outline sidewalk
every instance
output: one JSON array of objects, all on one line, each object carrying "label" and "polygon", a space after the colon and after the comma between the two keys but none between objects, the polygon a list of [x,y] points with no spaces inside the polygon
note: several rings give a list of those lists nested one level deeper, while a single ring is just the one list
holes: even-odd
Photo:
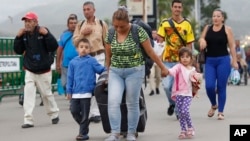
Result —
[{"label": "sidewalk", "polygon": [[[23,123],[23,109],[18,103],[18,97],[5,97],[0,104],[0,135],[1,141],[74,141],[78,131],[78,126],[73,119],[69,110],[69,102],[62,96],[58,96],[56,93],[56,98],[60,111],[60,121],[58,125],[52,125],[50,119],[45,113],[44,107],[39,106],[40,100],[39,95],[37,98],[36,106],[34,110],[35,124],[35,128],[26,129],[22,129],[21,126]],[[192,141],[229,141],[229,124],[250,124],[250,86],[248,85],[235,86],[229,85],[227,91],[228,91],[226,107],[225,108],[225,120],[221,121],[217,120],[217,112],[213,118],[207,118],[207,113],[210,107],[203,85],[199,93],[200,93],[200,98],[194,98],[191,108],[191,114],[193,123],[196,130],[196,134]],[[145,90],[145,95],[148,112],[148,119],[145,132],[143,133],[139,133],[138,141],[177,141],[180,130],[179,123],[174,116],[168,116],[166,112],[168,105],[167,100],[162,88],[161,89],[161,95],[148,96],[149,91]],[[102,141],[109,135],[103,132],[101,123],[96,124],[91,122],[89,135],[90,137],[90,141]],[[122,137],[121,141],[126,141]]]}]

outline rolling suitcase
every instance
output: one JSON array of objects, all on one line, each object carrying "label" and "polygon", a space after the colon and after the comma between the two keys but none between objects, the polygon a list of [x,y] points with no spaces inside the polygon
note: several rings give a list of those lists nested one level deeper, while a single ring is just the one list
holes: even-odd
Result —
[{"label": "rolling suitcase", "polygon": [[[111,131],[111,129],[108,114],[108,106],[107,108],[108,97],[107,84],[105,84],[105,79],[106,81],[108,76],[106,71],[99,76],[94,92],[100,113],[102,121],[103,128],[106,133],[110,133]],[[144,95],[142,90],[141,88],[141,93],[139,101],[140,109],[140,117],[137,128],[137,132],[144,132],[146,124],[147,118],[147,112],[145,100]],[[127,131],[127,110],[125,100],[125,91],[123,97],[123,98],[121,106],[121,131],[122,133],[126,133]]]}]

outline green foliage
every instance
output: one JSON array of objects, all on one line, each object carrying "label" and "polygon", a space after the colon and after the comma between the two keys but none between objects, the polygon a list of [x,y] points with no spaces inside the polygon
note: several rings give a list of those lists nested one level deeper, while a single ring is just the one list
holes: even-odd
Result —
[{"label": "green foliage", "polygon": [[[220,0],[201,0],[201,22],[200,20],[201,27],[200,31],[202,31],[202,29],[203,29],[205,25],[210,24],[212,24],[212,15],[214,10],[220,8]],[[224,12],[224,16],[225,20],[227,19],[227,15],[225,11]]]}]

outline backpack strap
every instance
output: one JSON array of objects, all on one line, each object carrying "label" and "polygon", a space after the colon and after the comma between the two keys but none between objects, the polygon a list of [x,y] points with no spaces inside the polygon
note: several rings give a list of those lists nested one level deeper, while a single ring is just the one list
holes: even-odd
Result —
[{"label": "backpack strap", "polygon": [[111,27],[108,31],[108,41],[111,45],[111,43],[115,34],[115,30],[114,27]]},{"label": "backpack strap", "polygon": [[80,30],[82,26],[85,21],[86,20],[83,20],[80,25],[80,29],[79,27]]},{"label": "backpack strap", "polygon": [[138,27],[139,29],[138,25],[134,24],[131,24],[131,29],[132,37],[134,41],[137,45],[138,48],[140,44],[139,36]]},{"label": "backpack strap", "polygon": [[[101,20],[99,20],[99,22],[103,29],[103,21]],[[83,20],[80,25],[80,29],[81,28],[83,24],[85,21],[86,20]]]},{"label": "backpack strap", "polygon": [[[141,44],[139,38],[139,34],[138,30],[139,26],[135,24],[133,24],[132,23],[131,28],[132,37],[134,41],[135,42],[138,49],[142,46],[139,45]],[[147,86],[147,82],[146,79],[147,81],[146,70],[146,62],[145,51],[144,53],[143,49],[141,49],[142,53],[145,63],[145,77],[144,75],[145,89]]]},{"label": "backpack strap", "polygon": [[[101,20],[99,20],[99,22],[102,28],[102,39],[103,45],[105,45],[104,42],[104,36],[105,38],[103,27],[103,21]],[[80,29],[79,27],[80,30],[83,24],[84,24],[85,20],[83,20],[80,25]]]}]

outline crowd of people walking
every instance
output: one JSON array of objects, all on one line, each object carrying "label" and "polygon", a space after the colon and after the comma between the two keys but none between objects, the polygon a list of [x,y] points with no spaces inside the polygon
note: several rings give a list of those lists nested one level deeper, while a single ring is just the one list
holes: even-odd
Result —
[{"label": "crowd of people walking", "polygon": [[[152,29],[152,34],[154,42],[154,48],[151,44],[149,34],[141,27],[130,23],[130,16],[126,8],[119,8],[113,13],[112,20],[112,26],[115,35],[110,38],[110,28],[106,22],[95,16],[95,4],[91,1],[84,2],[82,6],[84,20],[80,20],[76,14],[69,14],[67,21],[67,29],[63,31],[58,42],[47,27],[40,25],[38,15],[34,12],[29,12],[20,19],[24,22],[24,27],[19,30],[14,41],[14,50],[16,53],[24,56],[23,67],[25,71],[24,104],[23,102],[24,116],[24,122],[21,128],[31,128],[35,126],[33,115],[35,104],[36,91],[38,90],[41,95],[47,114],[50,117],[52,124],[59,124],[59,110],[54,96],[51,91],[51,81],[52,75],[51,66],[54,62],[54,57],[56,52],[56,70],[60,75],[66,98],[70,101],[70,112],[73,118],[79,126],[79,131],[76,136],[76,140],[89,140],[89,122],[99,123],[102,119],[94,93],[95,88],[98,76],[105,71],[109,74],[106,81],[108,93],[107,106],[107,111],[110,127],[110,134],[104,141],[120,141],[122,113],[120,106],[124,97],[126,102],[127,110],[127,128],[126,141],[136,141],[137,126],[140,119],[140,110],[139,101],[143,82],[144,84],[145,68],[144,52],[154,61],[151,73],[148,77],[150,91],[149,96],[165,93],[169,105],[164,112],[171,116],[175,114],[176,119],[179,120],[180,128],[180,133],[176,136],[180,139],[192,138],[195,134],[195,128],[192,122],[190,108],[193,97],[197,96],[203,78],[199,69],[193,65],[194,60],[193,55],[193,49],[195,38],[193,28],[189,20],[182,16],[183,8],[183,4],[181,0],[173,0],[171,4],[171,16],[164,19],[160,22],[158,29]],[[205,87],[207,96],[210,103],[207,117],[213,117],[218,108],[217,120],[225,120],[224,110],[226,103],[228,79],[232,68],[238,70],[242,65],[247,67],[250,75],[250,48],[246,51],[240,47],[240,40],[235,40],[231,27],[225,24],[225,16],[223,11],[219,9],[215,9],[212,14],[212,23],[205,26],[199,38],[198,42],[200,51],[205,51],[204,78]],[[133,38],[136,32],[140,42],[136,42]],[[161,83],[164,91],[160,91]],[[242,58],[245,63],[240,63]]]}]

